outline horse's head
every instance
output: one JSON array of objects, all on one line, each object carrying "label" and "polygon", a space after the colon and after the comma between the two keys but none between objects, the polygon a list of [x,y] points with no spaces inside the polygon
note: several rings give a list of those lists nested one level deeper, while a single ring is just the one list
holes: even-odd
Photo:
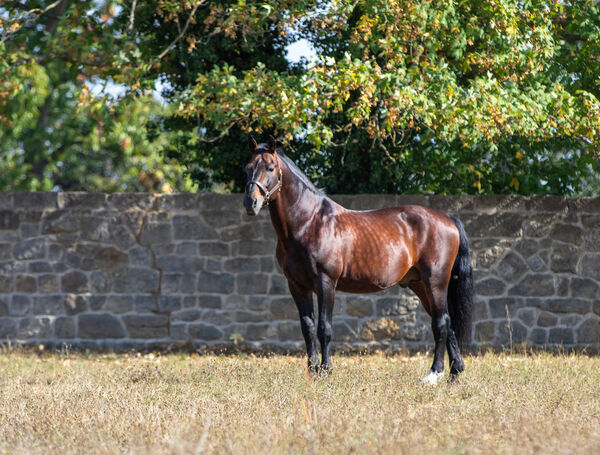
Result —
[{"label": "horse's head", "polygon": [[249,141],[249,147],[252,154],[251,160],[246,167],[247,179],[246,190],[243,203],[248,215],[254,216],[258,214],[263,205],[268,205],[276,196],[277,192],[281,190],[282,176],[282,171],[280,165],[280,160],[277,154],[275,141],[273,137],[269,137],[268,142],[260,145],[251,137]]}]

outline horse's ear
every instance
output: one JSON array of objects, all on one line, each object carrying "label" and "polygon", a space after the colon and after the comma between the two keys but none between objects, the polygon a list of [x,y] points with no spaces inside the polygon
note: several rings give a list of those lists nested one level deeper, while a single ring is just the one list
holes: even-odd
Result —
[{"label": "horse's ear", "polygon": [[276,151],[276,147],[277,147],[275,138],[271,135],[269,135],[267,142],[267,146],[269,150],[269,151],[274,152]]},{"label": "horse's ear", "polygon": [[250,152],[254,152],[254,151],[258,145],[255,139],[251,136],[250,135],[248,144]]}]

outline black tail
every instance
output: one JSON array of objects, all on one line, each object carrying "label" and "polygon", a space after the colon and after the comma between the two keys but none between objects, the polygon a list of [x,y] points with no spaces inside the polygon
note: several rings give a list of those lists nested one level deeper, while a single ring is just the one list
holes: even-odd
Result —
[{"label": "black tail", "polygon": [[470,256],[469,243],[463,224],[458,218],[451,217],[458,229],[460,238],[459,250],[452,269],[452,273],[448,289],[448,311],[450,316],[452,328],[455,333],[461,349],[466,350],[470,348],[472,333],[473,291],[473,285],[472,268]]}]

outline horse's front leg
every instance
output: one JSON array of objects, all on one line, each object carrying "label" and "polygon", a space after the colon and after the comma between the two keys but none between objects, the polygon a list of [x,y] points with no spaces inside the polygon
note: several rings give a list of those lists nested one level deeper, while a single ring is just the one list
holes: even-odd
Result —
[{"label": "horse's front leg", "polygon": [[330,342],[332,338],[333,331],[332,326],[332,319],[335,296],[335,285],[331,279],[325,274],[321,274],[318,279],[317,288],[318,305],[319,317],[317,330],[322,352],[321,369],[322,372],[330,372],[332,368],[330,353]]},{"label": "horse's front leg", "polygon": [[308,370],[309,374],[313,374],[318,370],[319,364],[319,360],[317,346],[316,328],[314,318],[314,311],[312,291],[301,290],[292,283],[288,282],[289,289],[298,309],[301,326],[301,330],[305,341],[308,359]]}]

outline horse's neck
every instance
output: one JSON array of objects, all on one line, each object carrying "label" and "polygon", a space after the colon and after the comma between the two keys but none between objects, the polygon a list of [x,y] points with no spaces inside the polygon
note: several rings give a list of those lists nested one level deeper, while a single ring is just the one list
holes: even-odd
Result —
[{"label": "horse's neck", "polygon": [[[276,199],[269,207],[272,223],[280,241],[285,245],[293,241],[311,221],[315,212],[321,207],[324,197],[315,193],[304,185],[303,183],[296,180],[291,181],[289,176],[284,175],[282,190]],[[284,183],[287,179],[288,184]]]}]

